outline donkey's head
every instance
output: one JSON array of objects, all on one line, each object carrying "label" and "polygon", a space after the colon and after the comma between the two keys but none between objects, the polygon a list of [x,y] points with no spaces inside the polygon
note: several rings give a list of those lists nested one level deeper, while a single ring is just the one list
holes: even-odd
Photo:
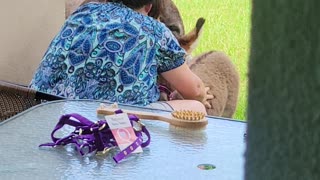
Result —
[{"label": "donkey's head", "polygon": [[172,32],[175,36],[177,38],[179,38],[185,34],[184,25],[179,11],[177,7],[172,0],[163,0],[162,3],[162,8],[160,14],[159,20],[165,24]]}]

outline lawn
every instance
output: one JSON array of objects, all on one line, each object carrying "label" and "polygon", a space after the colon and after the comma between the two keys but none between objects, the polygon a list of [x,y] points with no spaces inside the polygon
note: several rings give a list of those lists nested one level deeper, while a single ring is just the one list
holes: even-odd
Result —
[{"label": "lawn", "polygon": [[194,27],[196,22],[199,17],[205,18],[206,20],[203,33],[199,45],[192,55],[197,55],[210,50],[216,50],[225,52],[232,60],[238,70],[240,77],[240,89],[238,103],[236,112],[233,118],[240,120],[246,120],[247,98],[248,65],[250,42],[250,33],[251,23],[250,19],[251,13],[251,0],[230,0],[226,1],[216,0],[173,0],[179,9],[184,22],[186,32],[188,32]]}]

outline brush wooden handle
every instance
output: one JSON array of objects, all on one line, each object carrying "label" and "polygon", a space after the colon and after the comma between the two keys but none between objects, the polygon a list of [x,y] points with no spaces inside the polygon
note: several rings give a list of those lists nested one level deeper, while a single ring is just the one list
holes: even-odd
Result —
[{"label": "brush wooden handle", "polygon": [[[183,127],[194,128],[200,128],[206,126],[208,122],[206,118],[205,118],[198,120],[190,120],[178,119],[174,117],[173,117],[171,113],[160,114],[156,113],[141,111],[129,110],[125,109],[121,109],[123,112],[128,114],[135,115],[140,119],[153,120],[157,120],[166,122],[172,125]],[[97,110],[98,115],[99,114],[106,115],[111,115],[116,113],[114,112],[120,109],[120,108],[104,106],[100,106]]]},{"label": "brush wooden handle", "polygon": [[[171,121],[174,117],[170,114],[164,114],[160,115],[155,113],[142,111],[138,111],[123,109],[121,109],[123,112],[131,115],[135,115],[140,119],[154,120],[158,120],[170,123]],[[116,113],[114,112],[118,110],[121,108],[104,107],[100,107],[97,111],[98,114],[111,115]]]}]

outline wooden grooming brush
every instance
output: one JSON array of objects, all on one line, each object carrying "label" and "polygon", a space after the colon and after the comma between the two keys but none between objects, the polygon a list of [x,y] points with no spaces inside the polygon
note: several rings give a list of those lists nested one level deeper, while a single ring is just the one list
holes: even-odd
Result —
[{"label": "wooden grooming brush", "polygon": [[[172,113],[160,114],[149,112],[139,111],[129,110],[121,108],[123,112],[128,114],[135,115],[140,119],[152,120],[156,120],[163,121],[176,126],[190,128],[199,128],[204,127],[208,124],[208,120],[206,119],[205,114],[201,112],[191,111],[182,110],[178,111],[173,111]],[[116,104],[110,105],[112,106],[107,106],[103,104],[101,104],[97,111],[98,114],[106,115],[110,115],[115,114],[115,111],[121,109],[119,108],[118,108]]]}]

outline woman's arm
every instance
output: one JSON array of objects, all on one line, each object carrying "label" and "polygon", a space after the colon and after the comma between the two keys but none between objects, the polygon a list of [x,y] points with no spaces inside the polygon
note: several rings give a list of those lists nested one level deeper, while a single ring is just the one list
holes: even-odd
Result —
[{"label": "woman's arm", "polygon": [[180,66],[174,69],[164,72],[161,74],[164,79],[168,81],[170,85],[171,85],[186,99],[190,99],[197,100],[204,103],[207,99],[207,90],[204,85],[201,79],[189,69],[189,68],[185,63]]}]

